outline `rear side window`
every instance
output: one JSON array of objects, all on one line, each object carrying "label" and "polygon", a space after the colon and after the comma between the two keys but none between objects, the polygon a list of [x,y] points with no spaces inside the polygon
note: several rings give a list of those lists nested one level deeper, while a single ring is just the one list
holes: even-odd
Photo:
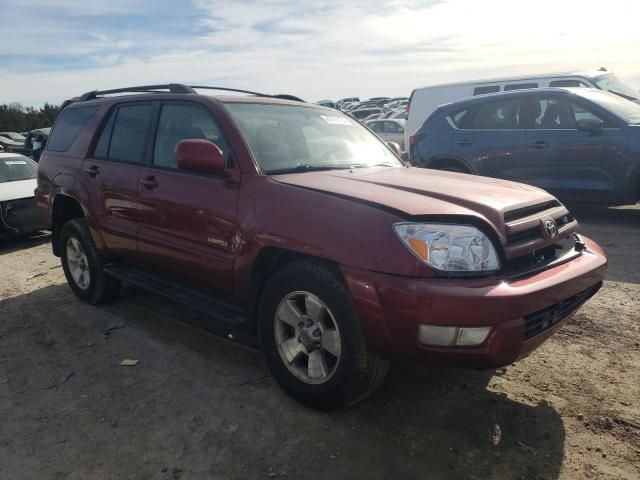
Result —
[{"label": "rear side window", "polygon": [[463,115],[462,112],[454,115],[453,120],[456,124],[455,116],[460,115],[462,116],[458,118],[459,128],[466,129],[512,130],[521,128],[520,123],[520,102],[516,99],[505,100],[483,103],[476,105]]},{"label": "rear side window", "polygon": [[578,80],[574,80],[568,79],[570,80],[555,80],[550,82],[549,86],[552,87],[563,87],[567,88],[574,87],[581,87],[583,88],[588,87],[585,83]]},{"label": "rear side window", "polygon": [[82,108],[75,108],[63,110],[58,119],[48,142],[48,150],[58,152],[67,152],[77,137],[80,131],[93,116],[97,111],[99,107],[84,107]]},{"label": "rear side window", "polygon": [[538,84],[536,83],[524,83],[522,84],[516,84],[506,85],[504,89],[506,91],[510,91],[524,89],[529,89],[538,88]]},{"label": "rear side window", "polygon": [[486,94],[499,92],[500,90],[500,86],[485,86],[481,87],[476,87],[473,94],[474,96]]},{"label": "rear side window", "polygon": [[119,107],[113,112],[102,131],[94,152],[95,158],[102,158],[129,163],[143,163],[143,157],[152,110],[152,105],[148,104],[128,105]]}]

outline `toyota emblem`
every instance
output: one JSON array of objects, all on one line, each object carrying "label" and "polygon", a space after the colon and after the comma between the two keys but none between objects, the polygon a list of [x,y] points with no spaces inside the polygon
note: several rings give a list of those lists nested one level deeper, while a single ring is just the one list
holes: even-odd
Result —
[{"label": "toyota emblem", "polygon": [[544,226],[547,234],[549,238],[554,238],[557,234],[558,233],[557,226],[554,220],[550,219],[549,219],[545,221]]}]

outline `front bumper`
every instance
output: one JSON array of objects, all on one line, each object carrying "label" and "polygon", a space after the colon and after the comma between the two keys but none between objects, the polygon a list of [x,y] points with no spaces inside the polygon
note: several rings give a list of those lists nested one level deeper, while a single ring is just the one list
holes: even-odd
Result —
[{"label": "front bumper", "polygon": [[23,235],[50,228],[50,222],[44,211],[38,207],[34,197],[26,198],[11,200],[7,200],[0,202],[0,237],[16,236]]},{"label": "front bumper", "polygon": [[[582,236],[587,248],[580,256],[570,261],[531,275],[515,279],[495,277],[478,279],[424,279],[401,277],[344,267],[342,271],[369,346],[373,351],[387,358],[400,358],[427,364],[484,369],[494,368],[509,364],[527,355],[553,334],[601,285],[606,271],[607,259],[605,252],[592,240]],[[491,332],[483,344],[476,347],[436,347],[422,345],[417,338],[420,324],[467,326],[492,326]]]}]

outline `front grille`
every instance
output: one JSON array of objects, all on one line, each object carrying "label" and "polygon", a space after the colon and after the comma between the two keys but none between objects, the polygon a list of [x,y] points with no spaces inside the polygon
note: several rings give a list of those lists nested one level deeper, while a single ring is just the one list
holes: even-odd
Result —
[{"label": "front grille", "polygon": [[525,340],[531,338],[544,332],[560,322],[576,311],[581,305],[598,291],[603,283],[598,284],[569,298],[538,311],[528,315],[524,316],[525,324]]},{"label": "front grille", "polygon": [[506,212],[504,215],[505,222],[510,222],[531,216],[535,214],[561,206],[560,202],[556,200],[552,200],[541,204],[531,206],[513,210]]}]

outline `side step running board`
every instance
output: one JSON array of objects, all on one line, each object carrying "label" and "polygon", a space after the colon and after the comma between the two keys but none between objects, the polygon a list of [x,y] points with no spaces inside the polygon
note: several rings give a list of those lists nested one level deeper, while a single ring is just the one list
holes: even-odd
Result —
[{"label": "side step running board", "polygon": [[182,303],[213,317],[230,325],[239,326],[246,321],[246,310],[233,304],[223,297],[219,296],[212,292],[202,288],[186,284],[170,276],[158,273],[127,263],[105,265],[104,270],[107,274],[124,281],[154,292]]}]

